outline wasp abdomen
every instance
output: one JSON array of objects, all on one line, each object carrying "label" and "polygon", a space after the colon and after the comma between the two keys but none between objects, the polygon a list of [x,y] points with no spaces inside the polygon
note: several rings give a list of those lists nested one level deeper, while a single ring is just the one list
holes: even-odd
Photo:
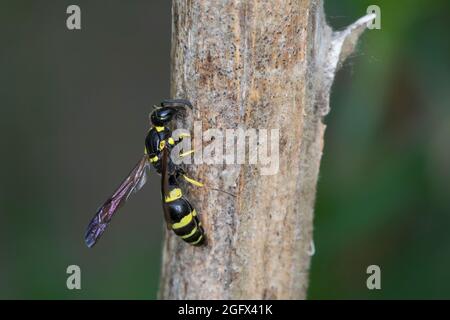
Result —
[{"label": "wasp abdomen", "polygon": [[199,246],[203,244],[205,240],[204,232],[195,210],[186,198],[183,196],[180,188],[173,188],[165,199],[165,203],[169,210],[171,222],[171,227],[175,234],[182,238],[183,241],[195,246]]},{"label": "wasp abdomen", "polygon": [[188,214],[184,217],[178,222],[174,223],[172,226],[174,233],[181,237],[184,241],[192,245],[197,246],[203,244],[204,240],[204,231],[202,227],[201,228],[201,223],[196,215],[196,211],[194,210]]}]

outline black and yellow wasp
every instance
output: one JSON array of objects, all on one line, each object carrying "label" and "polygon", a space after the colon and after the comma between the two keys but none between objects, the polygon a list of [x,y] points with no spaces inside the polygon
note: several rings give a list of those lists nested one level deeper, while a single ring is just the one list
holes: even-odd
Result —
[{"label": "black and yellow wasp", "polygon": [[[183,169],[172,161],[170,154],[174,146],[181,142],[184,137],[188,137],[188,134],[181,135],[177,140],[173,139],[171,130],[166,126],[178,112],[183,111],[188,107],[192,109],[192,105],[188,100],[177,99],[162,101],[160,107],[155,108],[150,117],[153,126],[149,131],[146,138],[144,155],[134,168],[114,193],[98,210],[88,226],[85,236],[86,246],[91,247],[99,240],[115,213],[130,197],[134,193],[140,190],[147,180],[146,171],[151,163],[156,170],[161,176],[161,189],[162,205],[166,222],[167,228],[172,230],[186,242],[195,246],[199,246],[205,243],[206,238],[196,211],[183,194],[178,182],[180,178],[197,186],[203,185],[199,182],[188,177]],[[185,156],[193,151],[189,151],[179,156]]]}]

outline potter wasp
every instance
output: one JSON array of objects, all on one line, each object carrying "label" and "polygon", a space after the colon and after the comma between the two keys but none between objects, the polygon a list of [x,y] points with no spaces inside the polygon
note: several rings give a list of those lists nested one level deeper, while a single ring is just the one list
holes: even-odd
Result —
[{"label": "potter wasp", "polygon": [[[192,109],[192,105],[188,100],[177,99],[173,100],[164,100],[151,114],[152,127],[149,131],[145,140],[145,148],[143,157],[137,164],[113,194],[97,211],[87,228],[85,236],[85,242],[88,247],[94,246],[104,232],[117,210],[123,206],[133,194],[140,190],[147,180],[146,172],[151,164],[161,177],[161,191],[162,205],[167,228],[171,230],[184,241],[195,246],[199,246],[205,243],[206,237],[195,209],[184,195],[179,185],[179,180],[182,179],[196,186],[204,186],[199,182],[189,177],[183,169],[172,161],[170,153],[174,146],[181,142],[188,134],[181,135],[175,141],[172,136],[172,132],[166,125],[180,112],[184,111],[188,108]],[[184,156],[193,152],[191,151],[179,155]]]}]

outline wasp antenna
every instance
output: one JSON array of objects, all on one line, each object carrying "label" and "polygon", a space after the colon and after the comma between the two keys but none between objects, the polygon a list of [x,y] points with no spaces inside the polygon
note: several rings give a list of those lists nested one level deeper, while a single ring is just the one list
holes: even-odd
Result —
[{"label": "wasp antenna", "polygon": [[215,191],[222,192],[229,195],[233,197],[237,197],[236,194],[231,193],[220,189],[214,188],[210,188],[210,189]]},{"label": "wasp antenna", "polygon": [[161,106],[164,107],[188,107],[191,109],[193,109],[193,105],[192,104],[189,100],[185,99],[166,99],[161,102]]}]

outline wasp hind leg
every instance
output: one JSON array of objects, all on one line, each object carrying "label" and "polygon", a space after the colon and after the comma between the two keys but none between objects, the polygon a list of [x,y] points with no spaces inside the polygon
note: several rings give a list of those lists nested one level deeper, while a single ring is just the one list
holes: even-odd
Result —
[{"label": "wasp hind leg", "polygon": [[198,187],[203,187],[204,185],[203,183],[192,178],[188,176],[186,172],[181,168],[178,167],[176,170],[175,174],[175,178],[178,180],[179,178],[183,178],[183,180],[189,183]]}]

